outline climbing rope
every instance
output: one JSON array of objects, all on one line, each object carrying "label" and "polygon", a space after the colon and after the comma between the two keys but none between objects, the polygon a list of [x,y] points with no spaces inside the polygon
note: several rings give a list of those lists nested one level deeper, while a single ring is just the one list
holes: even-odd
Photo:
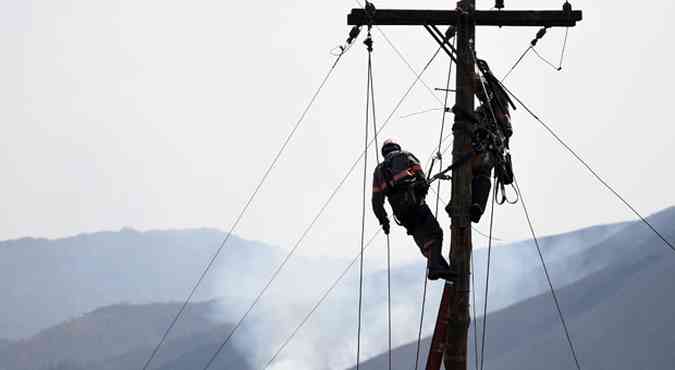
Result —
[{"label": "climbing rope", "polygon": [[[359,283],[358,313],[357,334],[356,370],[360,369],[361,340],[362,320],[363,284],[363,277],[364,263],[363,256],[364,256],[366,204],[367,182],[369,135],[369,125],[371,100],[372,56],[372,46],[371,29],[369,26],[368,31],[368,35],[364,43],[367,47],[368,53],[368,64],[367,79],[366,102],[365,128],[364,143],[363,189],[362,194],[362,208],[361,231],[361,243]],[[366,2],[366,9],[370,3]]]},{"label": "climbing rope", "polygon": [[[449,88],[451,79],[453,62],[452,59],[449,63],[447,80],[446,85],[442,118],[438,147],[435,158],[439,160],[440,167],[442,167],[442,157],[443,153],[441,153],[442,146],[445,140],[444,136],[446,117],[446,113],[449,111],[448,106],[448,98],[450,90]],[[423,281],[424,281],[422,305],[421,306],[420,322],[417,341],[416,354],[415,370],[418,370],[421,350],[421,343],[423,326],[426,304],[426,298],[428,287],[428,281],[427,277],[428,273],[428,267],[424,272]],[[441,183],[439,182],[437,186],[436,194],[435,217],[437,220],[439,208]],[[430,166],[430,172],[433,167],[433,160]]]},{"label": "climbing rope", "polygon": [[[372,60],[372,36],[369,28],[367,40],[371,40],[366,44],[368,47],[368,62],[369,80],[371,100],[372,116],[374,135],[374,149],[378,167],[380,163],[379,150],[378,135],[375,104],[374,81],[373,75]],[[388,331],[388,358],[389,370],[391,370],[392,362],[392,326],[391,303],[391,256],[390,237],[387,233],[386,238],[387,268],[387,293]]]},{"label": "climbing rope", "polygon": [[313,95],[288,135],[275,155],[272,161],[263,174],[256,187],[249,197],[227,234],[207,264],[178,311],[165,331],[157,344],[143,365],[142,369],[147,370],[153,360],[156,356],[159,350],[178,321],[182,316],[189,303],[191,302],[194,295],[222,251],[227,244],[240,222],[243,218],[272,171],[275,167],[303,121],[319,95],[347,50],[343,48],[335,59],[319,86]]},{"label": "climbing rope", "polygon": [[559,316],[570,351],[576,366],[577,370],[582,370],[569,332],[569,330],[565,319],[556,293],[547,267],[541,250],[537,236],[534,230],[532,222],[521,191],[518,185],[517,181],[514,176],[514,183],[520,199],[526,218],[528,225],[536,247],[540,261],[542,265],[545,275],[557,312]]},{"label": "climbing rope", "polygon": [[[377,134],[378,133],[376,120],[375,101],[373,72],[372,61],[373,41],[371,32],[372,26],[369,26],[367,38],[364,42],[367,48],[368,54],[368,69],[366,99],[366,126],[368,125],[369,116],[369,112],[372,108],[372,118],[374,133],[375,153],[377,165],[380,165],[379,152],[379,146]],[[390,370],[392,365],[392,345],[391,290],[391,258],[390,237],[386,234],[387,270],[387,290],[388,334],[388,362]],[[363,268],[363,257],[361,257],[360,289],[359,298],[359,324],[357,346],[357,370],[360,365],[360,344],[361,322],[362,302]],[[362,225],[362,233],[365,226],[365,205],[367,169],[367,164],[364,162],[363,216]],[[366,141],[364,152],[368,150],[368,132],[366,127]],[[373,6],[366,1],[366,7]],[[371,7],[371,12],[375,9]]]}]

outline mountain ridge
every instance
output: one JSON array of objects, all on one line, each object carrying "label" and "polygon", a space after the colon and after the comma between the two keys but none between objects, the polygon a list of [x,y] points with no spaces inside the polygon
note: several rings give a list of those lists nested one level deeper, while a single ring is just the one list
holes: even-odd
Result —
[{"label": "mountain ridge", "polygon": [[[675,308],[675,298],[662,293],[672,291],[672,283],[675,279],[675,253],[662,245],[663,241],[650,231],[645,232],[639,221],[635,221],[621,231],[590,247],[586,251],[572,256],[573,262],[612,256],[605,266],[572,284],[557,288],[557,294],[583,368],[609,368],[619,370],[639,368],[660,369],[670,368],[675,361],[675,354],[672,350],[675,345],[675,317],[671,314]],[[488,332],[486,367],[505,369],[565,369],[574,368],[550,294],[544,293],[491,313],[487,316]],[[649,221],[658,226],[666,233],[675,232],[675,208],[672,207],[649,217]],[[416,342],[397,347],[394,351],[396,369],[404,369],[414,362]],[[378,369],[387,364],[387,354],[381,354],[363,362],[360,367],[365,370]],[[474,366],[474,340],[472,327],[469,331],[469,367]],[[423,341],[422,351],[424,364],[431,338],[427,337]],[[480,317],[473,322],[480,330],[484,319]],[[634,240],[626,236],[638,236]]]},{"label": "mountain ridge", "polygon": [[[131,368],[139,366],[145,361],[164,332],[167,324],[181,308],[182,303],[155,303],[143,305],[119,304],[102,307],[39,332],[30,338],[11,343],[0,349],[0,368],[16,370],[41,370],[53,367],[99,369]],[[190,303],[184,311],[179,322],[167,338],[164,349],[154,361],[158,365],[174,361],[182,356],[182,352],[175,354],[170,349],[189,347],[189,343],[196,338],[219,336],[231,329],[232,325],[215,321],[216,301]]]}]

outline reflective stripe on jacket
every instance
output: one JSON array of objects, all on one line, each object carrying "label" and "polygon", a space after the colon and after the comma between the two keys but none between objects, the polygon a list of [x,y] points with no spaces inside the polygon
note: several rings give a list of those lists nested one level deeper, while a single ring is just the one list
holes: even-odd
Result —
[{"label": "reflective stripe on jacket", "polygon": [[[384,208],[385,196],[389,196],[398,191],[404,191],[409,189],[399,189],[406,180],[425,180],[424,172],[418,159],[411,153],[404,151],[395,151],[388,154],[384,161],[378,165],[374,172],[373,180],[372,203],[373,210],[381,225],[388,221],[386,210]],[[390,197],[390,203],[395,210],[396,204],[392,204]]]}]

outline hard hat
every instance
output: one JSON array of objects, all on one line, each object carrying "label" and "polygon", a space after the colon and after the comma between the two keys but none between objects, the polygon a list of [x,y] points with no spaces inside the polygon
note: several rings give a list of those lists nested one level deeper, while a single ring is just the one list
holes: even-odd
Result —
[{"label": "hard hat", "polygon": [[385,140],[382,146],[381,151],[382,155],[385,157],[390,153],[394,151],[399,151],[401,150],[401,146],[394,140],[390,138],[390,139]]}]

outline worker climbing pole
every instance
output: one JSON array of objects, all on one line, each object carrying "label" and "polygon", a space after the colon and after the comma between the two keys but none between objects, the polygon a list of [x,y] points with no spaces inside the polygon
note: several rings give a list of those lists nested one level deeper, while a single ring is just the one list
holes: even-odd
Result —
[{"label": "worker climbing pole", "polygon": [[[373,14],[363,9],[353,9],[347,20],[349,25],[423,25],[457,65],[456,83],[455,121],[452,129],[454,134],[452,176],[452,198],[446,209],[451,218],[451,245],[450,260],[459,277],[454,284],[449,282],[445,285],[426,368],[428,370],[439,370],[442,362],[447,370],[467,370],[467,340],[470,321],[469,308],[470,273],[472,245],[471,232],[472,182],[473,176],[471,166],[465,164],[474,154],[473,139],[474,121],[471,117],[474,111],[476,64],[476,43],[475,36],[476,26],[498,26],[571,27],[583,18],[581,11],[573,11],[570,3],[565,3],[562,11],[504,11],[504,1],[496,1],[495,11],[479,11],[475,9],[475,0],[458,1],[456,11],[420,10],[378,10]],[[437,30],[437,25],[456,26],[457,48],[452,47]]]}]

